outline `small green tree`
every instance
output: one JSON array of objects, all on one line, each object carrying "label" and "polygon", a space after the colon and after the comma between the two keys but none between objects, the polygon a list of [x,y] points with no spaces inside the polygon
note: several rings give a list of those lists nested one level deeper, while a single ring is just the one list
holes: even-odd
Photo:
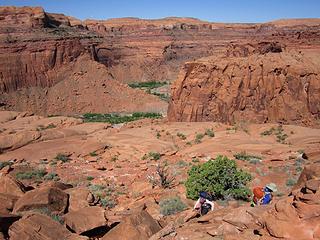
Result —
[{"label": "small green tree", "polygon": [[189,170],[188,174],[188,178],[185,184],[186,187],[187,197],[195,200],[199,197],[199,192],[202,191],[212,192],[215,198],[220,199],[237,199],[248,200],[248,196],[250,195],[250,190],[245,186],[252,178],[250,174],[242,170],[238,170],[237,167],[236,162],[227,158],[226,156],[219,156],[214,160],[210,160],[206,163],[194,166]]}]

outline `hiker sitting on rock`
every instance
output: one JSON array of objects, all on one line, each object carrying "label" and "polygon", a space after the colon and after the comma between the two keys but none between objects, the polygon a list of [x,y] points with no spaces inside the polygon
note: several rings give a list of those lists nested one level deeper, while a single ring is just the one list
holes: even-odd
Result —
[{"label": "hiker sitting on rock", "polygon": [[201,215],[204,215],[208,213],[209,211],[213,211],[214,207],[214,203],[212,201],[212,195],[206,192],[200,192],[199,194],[199,198],[195,204],[194,209],[194,210],[199,211],[197,212]]},{"label": "hiker sitting on rock", "polygon": [[265,205],[269,204],[272,200],[273,196],[273,192],[276,192],[277,190],[276,184],[272,183],[268,184],[263,188],[264,187],[255,187],[253,190],[253,201],[251,205],[253,206],[258,205]]}]

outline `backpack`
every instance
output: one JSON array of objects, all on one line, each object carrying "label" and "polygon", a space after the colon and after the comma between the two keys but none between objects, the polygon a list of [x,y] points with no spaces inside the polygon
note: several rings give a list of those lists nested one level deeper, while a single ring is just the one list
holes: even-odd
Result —
[{"label": "backpack", "polygon": [[213,199],[212,195],[207,192],[203,191],[202,190],[199,194],[200,198],[202,198],[206,199],[210,201],[213,201]]},{"label": "backpack", "polygon": [[262,187],[255,187],[253,190],[253,201],[256,205],[264,196],[264,192]]},{"label": "backpack", "polygon": [[253,202],[256,204],[258,204],[259,201],[261,205],[265,205],[270,203],[272,199],[272,196],[270,192],[266,191],[265,191],[263,187],[255,187],[253,190]]}]

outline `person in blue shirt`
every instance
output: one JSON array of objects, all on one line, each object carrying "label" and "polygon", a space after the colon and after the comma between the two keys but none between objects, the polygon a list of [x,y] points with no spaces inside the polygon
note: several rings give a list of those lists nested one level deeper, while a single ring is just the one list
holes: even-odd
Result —
[{"label": "person in blue shirt", "polygon": [[254,197],[253,195],[253,200],[251,204],[251,206],[260,205],[265,205],[269,204],[272,200],[273,196],[273,192],[277,192],[277,188],[276,184],[272,183],[268,184],[263,188],[261,187],[257,187],[253,189]]}]

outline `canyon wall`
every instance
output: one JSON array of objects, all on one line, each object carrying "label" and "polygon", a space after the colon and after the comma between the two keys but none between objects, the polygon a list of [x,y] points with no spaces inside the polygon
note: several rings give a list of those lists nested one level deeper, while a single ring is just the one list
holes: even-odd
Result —
[{"label": "canyon wall", "polygon": [[[185,62],[189,62],[180,76],[186,77],[181,91],[180,80],[175,84],[169,115],[170,119],[181,121],[187,120],[202,121],[212,119],[231,122],[239,118],[238,108],[244,108],[243,112],[261,110],[269,112],[256,115],[257,121],[274,121],[279,120],[302,121],[303,116],[308,112],[307,122],[318,114],[316,99],[317,73],[308,69],[308,75],[303,75],[303,80],[297,89],[307,82],[311,92],[304,99],[299,94],[298,100],[303,106],[295,116],[283,117],[283,111],[276,112],[276,105],[269,107],[269,99],[275,99],[277,89],[273,85],[284,85],[280,82],[261,82],[257,85],[257,80],[245,80],[242,87],[229,83],[234,92],[240,90],[235,100],[231,93],[227,105],[219,103],[216,108],[202,100],[211,102],[213,97],[202,97],[199,101],[190,88],[191,99],[187,98],[184,87],[194,80],[187,73],[192,72],[209,79],[207,71],[212,71],[212,62],[230,64],[246,62],[258,69],[253,61],[275,61],[275,59],[268,57],[264,60],[264,55],[271,51],[275,54],[280,49],[286,52],[293,52],[318,55],[320,47],[320,19],[302,19],[282,20],[261,24],[234,24],[212,23],[190,18],[167,18],[156,20],[147,20],[132,18],[82,21],[62,14],[47,13],[41,8],[21,7],[0,7],[0,107],[12,110],[29,110],[48,114],[89,111],[90,107],[95,111],[107,112],[112,111],[126,111],[124,102],[119,101],[119,107],[112,106],[118,103],[115,99],[121,99],[121,94],[114,89],[121,89],[133,101],[135,95],[140,97],[141,92],[123,89],[120,85],[116,86],[114,82],[125,83],[147,81],[174,81]],[[99,73],[88,76],[84,80],[106,84],[107,91],[103,91],[96,96],[104,99],[107,94],[106,105],[100,106],[97,101],[82,101],[80,97],[71,98],[77,103],[59,104],[57,99],[68,99],[68,95],[85,96],[86,87],[90,88],[90,96],[94,98],[95,84],[85,84],[73,94],[73,91],[55,91],[68,82],[73,81],[78,72],[74,70],[79,59],[88,59],[90,68],[92,61],[99,62],[105,76]],[[249,78],[247,66],[241,65],[236,70],[237,78]],[[150,100],[149,96],[141,95],[141,101],[151,101],[157,105],[153,108],[163,111],[164,105],[155,99]],[[271,68],[285,69],[287,59],[279,59]],[[191,100],[204,107],[185,108],[186,102],[190,103]],[[249,101],[258,101],[263,98],[262,107],[250,106]],[[259,86],[259,96],[254,90],[241,88],[255,86]],[[195,60],[203,57],[214,59],[206,63]],[[127,109],[140,109],[141,102],[136,101],[136,105]],[[223,80],[225,72],[213,72]],[[213,109],[223,116],[214,116],[209,112]],[[263,72],[259,78],[274,78]],[[258,59],[246,60],[249,55],[255,55]],[[236,110],[224,114],[225,108]],[[259,69],[254,74],[258,79]],[[218,57],[228,55],[228,59]],[[204,94],[202,90],[195,94]],[[305,64],[299,61],[295,64]],[[199,82],[205,81],[199,78]],[[210,91],[221,91],[216,89]]]},{"label": "canyon wall", "polygon": [[315,123],[320,117],[320,77],[319,73],[320,61],[317,53],[305,51],[299,52],[293,50],[282,52],[281,48],[270,47],[262,49],[274,50],[265,53],[257,52],[247,56],[223,56],[209,57],[186,63],[177,80],[172,87],[172,97],[169,107],[168,116],[171,121],[214,121],[230,123],[235,123],[241,121],[246,121],[262,123],[267,122],[294,123],[309,125]]},{"label": "canyon wall", "polygon": [[14,91],[20,88],[37,86],[42,87],[46,87],[51,86],[65,78],[59,75],[59,69],[63,66],[74,61],[78,57],[82,54],[90,52],[98,38],[89,31],[74,27],[71,27],[70,23],[66,17],[64,18],[58,15],[50,15],[45,13],[42,8],[32,8],[26,7],[22,8],[8,7],[0,7],[0,92],[7,92]]},{"label": "canyon wall", "polygon": [[310,48],[310,46],[319,46],[320,42],[320,19],[298,20],[284,20],[261,24],[234,24],[214,23],[206,22],[190,18],[168,18],[157,20],[145,20],[133,18],[127,18],[123,19],[114,19],[103,21],[87,20],[84,23],[87,28],[100,34],[105,40],[96,47],[98,60],[108,66],[117,80],[124,82],[149,81],[151,80],[160,81],[172,81],[176,79],[180,68],[185,62],[208,56],[218,55],[222,53],[231,46],[240,44],[276,41],[284,44],[289,48]]}]

